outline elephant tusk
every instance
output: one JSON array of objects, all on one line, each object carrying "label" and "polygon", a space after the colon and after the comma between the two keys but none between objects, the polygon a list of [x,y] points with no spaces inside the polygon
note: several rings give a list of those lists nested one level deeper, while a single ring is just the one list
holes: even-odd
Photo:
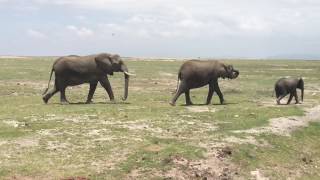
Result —
[{"label": "elephant tusk", "polygon": [[124,71],[125,74],[131,76],[135,76],[135,74],[132,74],[128,72]]}]

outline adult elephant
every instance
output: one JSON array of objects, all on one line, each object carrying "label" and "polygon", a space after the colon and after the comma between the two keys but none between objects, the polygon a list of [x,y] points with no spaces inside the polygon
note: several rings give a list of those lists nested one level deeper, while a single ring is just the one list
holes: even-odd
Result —
[{"label": "adult elephant", "polygon": [[[78,56],[74,55],[62,57],[58,58],[54,63],[51,72],[50,77],[47,88],[43,94],[43,100],[46,104],[48,101],[55,93],[60,92],[60,100],[61,104],[68,104],[68,102],[65,95],[65,91],[68,86],[72,86],[79,85],[85,83],[90,83],[90,88],[86,103],[91,103],[92,98],[96,89],[98,82],[104,87],[108,94],[111,101],[114,101],[114,95],[110,83],[108,79],[108,75],[113,75],[114,72],[124,72],[125,82],[124,95],[123,100],[126,100],[128,96],[128,88],[129,78],[130,74],[127,67],[122,60],[119,55],[115,54],[102,53],[98,54],[86,56]],[[48,91],[51,79],[53,72],[55,72],[55,81],[53,89]]]},{"label": "adult elephant", "polygon": [[186,105],[192,105],[190,97],[190,89],[197,88],[204,86],[209,84],[209,90],[207,98],[206,104],[210,104],[214,90],[218,94],[221,104],[223,104],[224,100],[218,84],[218,78],[222,77],[223,78],[235,79],[239,75],[239,71],[234,69],[232,65],[226,65],[221,62],[217,61],[209,61],[189,60],[182,65],[179,71],[178,76],[178,82],[181,81],[179,85],[177,83],[177,88],[176,93],[172,99],[170,104],[174,106],[177,100],[182,93],[186,93],[185,94]]},{"label": "adult elephant", "polygon": [[290,104],[291,101],[294,95],[296,103],[296,104],[299,103],[299,102],[296,89],[298,89],[297,88],[301,90],[301,101],[303,101],[304,91],[304,82],[302,78],[296,79],[298,78],[280,78],[275,84],[275,90],[277,101],[276,99],[278,106],[280,103],[281,99],[285,97],[288,94],[290,94],[290,96],[287,102],[287,104]]}]

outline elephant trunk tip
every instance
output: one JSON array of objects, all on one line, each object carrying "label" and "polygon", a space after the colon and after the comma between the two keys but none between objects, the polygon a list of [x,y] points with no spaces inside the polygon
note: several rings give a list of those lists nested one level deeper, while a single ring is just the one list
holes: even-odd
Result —
[{"label": "elephant trunk tip", "polygon": [[238,77],[240,73],[239,72],[238,70],[234,70],[232,74],[232,79],[234,79]]}]

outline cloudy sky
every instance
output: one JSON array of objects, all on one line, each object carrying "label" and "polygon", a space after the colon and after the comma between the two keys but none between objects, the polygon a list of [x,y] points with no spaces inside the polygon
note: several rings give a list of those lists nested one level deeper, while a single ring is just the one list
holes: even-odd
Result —
[{"label": "cloudy sky", "polygon": [[118,53],[123,56],[157,57],[235,57],[256,58],[279,57],[320,58],[320,0],[187,0],[0,0],[0,55],[58,55],[77,54],[82,55],[103,52]]}]

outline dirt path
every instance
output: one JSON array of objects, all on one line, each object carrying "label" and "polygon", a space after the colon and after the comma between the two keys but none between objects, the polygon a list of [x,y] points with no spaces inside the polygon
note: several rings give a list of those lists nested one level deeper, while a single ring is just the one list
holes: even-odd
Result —
[{"label": "dirt path", "polygon": [[295,130],[301,127],[306,127],[308,126],[310,122],[320,122],[320,105],[319,105],[309,109],[304,110],[306,111],[306,115],[304,116],[294,116],[286,117],[274,118],[269,120],[269,125],[263,127],[259,127],[246,130],[235,131],[233,132],[240,133],[258,134],[265,133],[270,133],[278,135],[286,136],[290,136],[290,133]]}]

